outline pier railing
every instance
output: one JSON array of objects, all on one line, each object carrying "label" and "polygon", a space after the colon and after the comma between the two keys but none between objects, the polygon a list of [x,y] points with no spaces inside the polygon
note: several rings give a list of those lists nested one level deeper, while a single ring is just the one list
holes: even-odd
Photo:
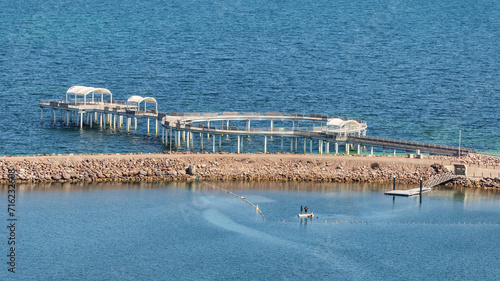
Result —
[{"label": "pier railing", "polygon": [[[363,136],[355,136],[353,135],[348,138],[351,141],[356,141],[364,143],[368,143],[383,147],[391,148],[392,147],[399,147],[397,148],[405,147],[409,149],[419,149],[423,150],[426,149],[430,149],[434,151],[446,151],[455,152],[459,150],[458,147],[442,145],[427,143],[391,139],[375,137]],[[474,153],[476,150],[469,148],[460,148],[460,151],[465,154],[468,153]]]},{"label": "pier railing", "polygon": [[361,124],[366,124],[366,121],[357,118],[353,118],[342,116],[331,115],[315,114],[290,113],[272,112],[218,112],[212,113],[198,112],[194,113],[174,112],[160,112],[166,116],[185,117],[208,117],[212,118],[221,117],[222,120],[225,117],[261,117],[267,119],[273,119],[274,116],[277,120],[281,117],[285,117],[288,119],[295,117],[298,119],[313,118],[317,119],[321,119],[321,121],[326,121],[330,118],[339,118],[345,121],[354,120]]},{"label": "pier railing", "polygon": [[[344,130],[340,129],[334,130],[330,129],[327,131],[325,126],[305,127],[268,127],[248,128],[244,126],[238,126],[212,125],[208,126],[205,124],[197,123],[199,124],[170,123],[166,122],[165,124],[174,128],[195,131],[201,131],[209,133],[220,133],[225,134],[225,133],[241,135],[264,135],[268,134],[270,135],[274,134],[292,136],[290,135],[295,135],[298,137],[323,139],[327,140],[331,139],[336,141],[340,135],[344,135]],[[346,137],[344,136],[344,142]]]},{"label": "pier railing", "polygon": [[457,177],[454,173],[450,172],[447,172],[447,173],[436,175],[430,178],[426,181],[423,184],[423,188],[431,188],[435,186],[449,181],[452,179],[457,178]]}]

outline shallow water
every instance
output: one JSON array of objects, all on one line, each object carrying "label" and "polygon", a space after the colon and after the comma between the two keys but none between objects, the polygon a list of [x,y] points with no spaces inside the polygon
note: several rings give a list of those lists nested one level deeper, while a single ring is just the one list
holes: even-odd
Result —
[{"label": "shallow water", "polygon": [[[498,267],[492,266],[500,257],[497,250],[500,246],[496,236],[500,227],[500,197],[498,193],[473,190],[438,189],[419,198],[394,198],[382,193],[391,186],[369,184],[293,183],[211,183],[244,196],[258,206],[265,216],[265,222],[250,205],[226,193],[212,189],[205,183],[158,183],[126,183],[19,185],[17,195],[17,280],[61,280],[74,279],[97,280],[198,280],[203,279],[222,280],[248,279],[383,280],[460,279],[495,280],[500,273]],[[301,222],[296,216],[301,205],[307,205],[316,216],[313,221]],[[1,280],[12,280],[4,265],[0,273]],[[4,185],[0,193],[3,202],[7,199]],[[2,237],[6,237],[5,228],[2,228]]]},{"label": "shallow water", "polygon": [[[198,1],[118,1],[114,0],[61,2],[49,1],[0,1],[0,105],[0,155],[51,153],[91,153],[156,152],[164,149],[158,139],[106,131],[69,129],[40,125],[39,99],[63,98],[66,90],[73,85],[105,87],[111,90],[115,99],[124,100],[134,94],[157,97],[160,111],[190,112],[243,111],[275,111],[342,115],[360,118],[368,122],[368,135],[457,146],[461,129],[462,145],[494,153],[500,152],[500,115],[497,108],[500,103],[500,1],[494,1],[326,1]],[[246,150],[262,150],[262,142],[245,142]],[[234,142],[223,145],[225,151],[235,150]],[[276,150],[279,144],[271,143],[270,150]],[[142,121],[140,133],[145,133],[145,125]]]}]

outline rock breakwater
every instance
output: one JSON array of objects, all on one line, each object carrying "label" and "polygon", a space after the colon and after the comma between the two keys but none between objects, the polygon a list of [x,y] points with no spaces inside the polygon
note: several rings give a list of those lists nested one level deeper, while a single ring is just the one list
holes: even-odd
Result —
[{"label": "rock breakwater", "polygon": [[[174,153],[168,154],[80,155],[5,157],[0,158],[0,182],[8,182],[8,169],[16,169],[17,182],[73,182],[86,181],[90,182],[109,181],[154,181],[158,180],[177,181],[193,180],[197,177],[202,180],[230,181],[234,180],[253,181],[310,181],[333,182],[371,182],[384,183],[391,182],[394,176],[399,184],[417,184],[421,178],[425,180],[434,175],[446,172],[445,164],[457,160],[452,158],[435,156],[424,159],[409,159],[402,156],[382,156],[378,157],[356,156],[273,154],[205,154]],[[479,188],[500,188],[500,179],[484,179],[480,180],[459,179],[452,183],[457,186]],[[468,159],[472,164],[482,161],[494,166],[500,166],[500,160],[483,156],[480,160]]]}]

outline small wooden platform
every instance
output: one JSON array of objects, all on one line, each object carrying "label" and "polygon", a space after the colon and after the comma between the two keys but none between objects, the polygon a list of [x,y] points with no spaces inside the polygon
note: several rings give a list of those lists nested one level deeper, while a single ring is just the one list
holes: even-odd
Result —
[{"label": "small wooden platform", "polygon": [[[412,188],[414,189],[402,190],[396,190],[388,191],[384,193],[385,195],[404,196],[411,197],[409,196],[419,195],[420,191],[420,188]],[[423,188],[422,190],[422,194],[423,193],[431,191],[431,188]]]},{"label": "small wooden platform", "polygon": [[[457,177],[454,173],[450,172],[447,172],[443,174],[439,174],[435,175],[424,182],[422,186],[422,193],[428,192],[432,190],[433,187],[439,185]],[[405,196],[409,197],[410,196],[419,195],[420,193],[420,187],[417,188],[416,188],[405,190],[396,190],[388,191],[383,194],[387,195],[400,196]]]}]

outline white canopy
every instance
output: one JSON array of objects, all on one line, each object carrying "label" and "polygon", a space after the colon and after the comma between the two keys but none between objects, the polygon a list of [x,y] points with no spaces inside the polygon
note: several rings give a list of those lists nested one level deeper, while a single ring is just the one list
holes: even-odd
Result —
[{"label": "white canopy", "polygon": [[341,127],[344,121],[342,119],[338,118],[334,118],[329,120],[328,119],[327,126],[336,126]]},{"label": "white canopy", "polygon": [[97,93],[101,95],[101,102],[103,102],[103,96],[104,94],[108,94],[110,95],[110,99],[112,102],[112,94],[108,89],[102,88],[98,88],[82,86],[72,86],[67,90],[66,95],[66,103],[68,103],[68,94],[73,94],[75,97],[75,103],[76,105],[78,95],[79,96],[83,96],[84,101],[84,105],[86,104],[87,100],[87,95],[92,94],[92,102],[95,102],[94,97],[94,93]]},{"label": "white canopy", "polygon": [[146,111],[148,101],[150,103],[154,103],[155,105],[155,110],[157,110],[157,102],[155,98],[149,97],[143,97],[135,95],[132,96],[130,96],[127,101],[127,108],[129,105],[133,105],[137,106],[137,108],[140,112],[140,103],[144,102],[144,111]]},{"label": "white canopy", "polygon": [[344,127],[346,125],[350,125],[359,126],[360,124],[360,123],[354,120],[343,120],[339,118],[332,118],[327,121],[327,126],[337,126],[340,128]]}]

